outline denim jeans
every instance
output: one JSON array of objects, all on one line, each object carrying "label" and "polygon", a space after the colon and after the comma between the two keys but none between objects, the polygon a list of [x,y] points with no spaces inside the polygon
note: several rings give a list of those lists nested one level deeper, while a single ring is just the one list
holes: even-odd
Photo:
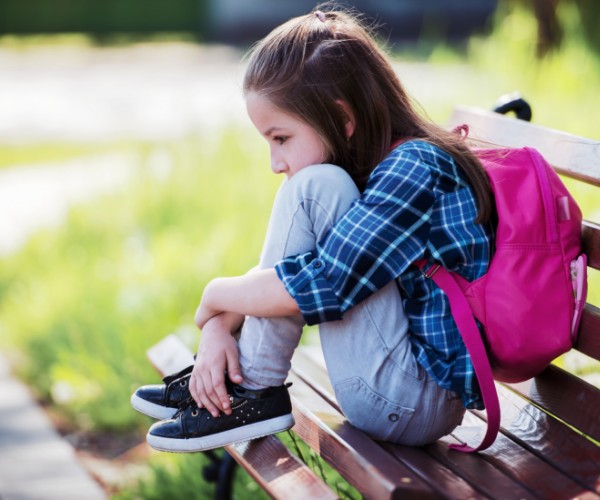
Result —
[{"label": "denim jeans", "polygon": [[[343,315],[342,320],[319,325],[320,340],[329,376],[339,403],[347,419],[375,439],[410,445],[423,445],[451,432],[461,421],[465,411],[459,395],[441,388],[416,361],[412,352],[407,319],[403,310],[401,298],[395,282],[391,283]],[[276,196],[262,253],[259,268],[269,268],[284,257],[298,254],[314,249],[317,243],[360,195],[353,181],[343,169],[332,165],[318,165],[305,168],[283,183]],[[301,316],[277,318],[246,317],[239,340],[240,360],[245,387],[252,388],[281,385],[285,380],[290,369],[292,355],[300,340],[304,323]]]}]

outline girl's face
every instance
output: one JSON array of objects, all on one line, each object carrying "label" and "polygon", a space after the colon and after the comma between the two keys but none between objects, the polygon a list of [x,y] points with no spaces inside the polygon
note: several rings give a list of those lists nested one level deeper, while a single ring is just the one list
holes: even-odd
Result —
[{"label": "girl's face", "polygon": [[294,116],[287,113],[272,104],[268,98],[252,91],[246,95],[247,113],[258,132],[269,142],[270,149],[271,169],[275,174],[284,173],[289,179],[302,169],[308,166],[323,163],[328,156],[323,142],[315,129]]}]

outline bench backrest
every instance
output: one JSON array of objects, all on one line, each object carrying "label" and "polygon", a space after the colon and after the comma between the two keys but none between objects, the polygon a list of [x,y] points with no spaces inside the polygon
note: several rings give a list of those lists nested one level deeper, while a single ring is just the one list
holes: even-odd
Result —
[{"label": "bench backrest", "polygon": [[[495,113],[469,108],[457,107],[450,120],[450,127],[465,124],[469,125],[469,137],[475,144],[514,147],[530,146],[538,149],[558,173],[578,180],[596,187],[600,187],[600,141],[579,137],[555,130],[543,127]],[[587,302],[580,327],[576,349],[590,357],[600,361],[600,308]],[[588,258],[588,265],[590,269],[600,270],[600,224],[596,221],[584,220],[582,231],[583,249]],[[592,286],[600,286],[599,276],[595,275],[591,281]],[[598,194],[600,200],[600,188]]]}]

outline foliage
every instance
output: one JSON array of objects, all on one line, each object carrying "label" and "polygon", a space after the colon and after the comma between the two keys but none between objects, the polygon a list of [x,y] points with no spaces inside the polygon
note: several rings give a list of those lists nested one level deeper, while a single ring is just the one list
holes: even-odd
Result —
[{"label": "foliage", "polygon": [[167,4],[159,0],[56,0],[50,3],[42,0],[24,0],[14,1],[6,0],[0,4],[0,33],[79,33],[83,32],[99,35],[119,33],[192,32],[205,32],[208,9],[207,1],[199,0],[173,0]]},{"label": "foliage", "polygon": [[579,21],[579,28],[582,40],[586,43],[586,49],[600,56],[600,36],[596,25],[600,14],[600,4],[593,0],[533,0],[501,0],[499,11],[513,11],[516,5],[525,10],[529,16],[535,16],[538,21],[538,35],[537,39],[538,55],[542,57],[552,51],[560,48],[563,38],[563,33],[571,28],[560,14],[560,10],[566,7],[577,12]]},{"label": "foliage", "polygon": [[600,124],[594,115],[597,102],[597,89],[600,84],[600,60],[588,48],[581,35],[579,11],[569,2],[559,3],[558,14],[565,28],[563,45],[560,51],[551,53],[541,60],[535,58],[536,23],[532,17],[525,14],[519,7],[498,16],[493,36],[486,38],[475,37],[470,42],[468,52],[468,63],[487,76],[488,81],[494,82],[494,87],[504,86],[504,92],[519,91],[532,105],[535,123],[566,131],[578,135],[600,139]]},{"label": "foliage", "polygon": [[361,498],[360,492],[351,485],[334,469],[328,464],[304,442],[297,437],[291,430],[286,433],[282,433],[278,436],[285,445],[319,477],[333,490],[340,499],[347,500],[357,500]]},{"label": "foliage", "polygon": [[[112,498],[116,500],[132,500],[141,498],[148,500],[168,498],[174,500],[192,498],[214,498],[214,485],[206,483],[204,476],[204,469],[211,461],[202,453],[182,455],[161,453],[152,455],[149,462],[149,469],[144,476],[133,482]],[[279,434],[279,438],[292,452],[312,469],[337,495],[340,499],[353,500],[362,498],[359,492],[343,479],[340,474],[325,462],[290,430]],[[234,475],[233,498],[250,498],[259,500],[268,497],[249,476],[237,466]]]},{"label": "foliage", "polygon": [[[500,94],[517,90],[533,106],[533,123],[600,140],[600,124],[595,115],[597,100],[597,89],[600,85],[600,59],[589,48],[580,29],[582,15],[572,2],[559,2],[557,12],[564,30],[563,42],[560,50],[547,54],[541,61],[535,56],[536,22],[518,2],[505,2],[497,14],[493,35],[488,37],[473,37],[465,54],[455,54],[442,46],[431,54],[430,61],[435,64],[464,64],[469,76],[475,76],[475,86],[464,80],[456,83],[460,97],[449,103],[444,116],[448,116],[450,109],[456,102],[489,109]],[[569,179],[563,179],[580,204],[585,218],[595,221],[600,221],[600,206],[597,200],[597,188]],[[592,303],[600,304],[600,273],[592,270],[589,277],[590,283],[588,298]],[[485,75],[485,81],[477,79],[475,75]]]},{"label": "foliage", "polygon": [[[167,498],[171,500],[187,500],[197,498],[215,498],[215,485],[206,481],[204,477],[204,468],[211,463],[207,456],[201,453],[179,455],[181,454],[154,454],[149,463],[149,469],[144,476],[112,497],[116,500],[162,500]],[[269,498],[259,487],[244,471],[237,467],[234,473],[234,479],[231,498],[243,500],[249,498],[260,500]]]},{"label": "foliage", "polygon": [[0,269],[0,336],[2,344],[11,346],[22,354],[18,363],[19,371],[41,396],[62,407],[79,425],[115,429],[128,428],[141,421],[131,410],[128,400],[133,387],[157,379],[145,362],[145,349],[169,332],[180,327],[191,329],[193,314],[205,283],[214,276],[242,273],[256,264],[277,179],[269,173],[263,150],[248,136],[229,132],[213,144],[195,138],[152,148],[141,146],[136,184],[125,192],[116,193],[86,207],[74,209],[64,227],[56,231],[40,233],[19,253],[6,259]]}]

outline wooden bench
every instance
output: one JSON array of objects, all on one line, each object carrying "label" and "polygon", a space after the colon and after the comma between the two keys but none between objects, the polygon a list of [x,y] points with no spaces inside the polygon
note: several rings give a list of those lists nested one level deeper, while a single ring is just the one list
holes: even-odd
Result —
[{"label": "wooden bench", "polygon": [[[449,450],[446,444],[458,442],[476,442],[485,430],[485,412],[467,412],[462,425],[452,434],[424,448],[411,448],[374,441],[348,423],[341,412],[329,381],[318,346],[299,348],[294,358],[290,380],[296,424],[292,431],[336,470],[366,498],[379,499],[400,497],[437,498],[600,498],[600,389],[554,365],[533,380],[520,384],[498,385],[502,411],[502,428],[497,440],[488,450],[475,454],[465,454]],[[600,143],[534,125],[494,113],[468,109],[456,109],[449,125],[470,124],[470,137],[489,143],[514,147],[527,145],[539,149],[559,173],[578,179],[597,189],[600,185]],[[229,446],[226,451],[274,498],[334,498],[338,495],[274,436]],[[600,308],[588,303],[585,309],[575,350],[590,358],[600,372]],[[164,374],[174,372],[191,361],[191,354],[176,337],[169,336],[149,351],[151,362]],[[586,221],[582,229],[589,268],[600,269],[600,224]],[[217,495],[222,498],[229,496],[228,486],[221,484]]]}]

